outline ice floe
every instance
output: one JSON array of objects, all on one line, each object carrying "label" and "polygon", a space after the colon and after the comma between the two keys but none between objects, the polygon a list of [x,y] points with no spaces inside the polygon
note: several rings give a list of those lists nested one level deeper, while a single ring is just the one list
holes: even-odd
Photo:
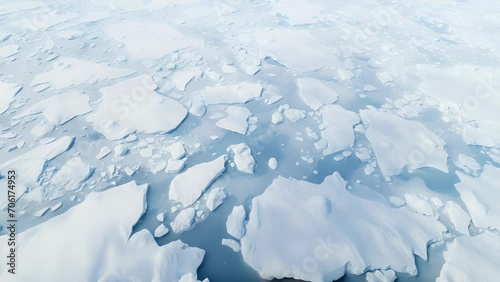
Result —
[{"label": "ice floe", "polygon": [[380,169],[384,176],[389,177],[400,174],[404,168],[415,170],[424,167],[430,167],[435,168],[444,172],[448,172],[447,162],[448,154],[444,148],[446,144],[437,134],[428,129],[419,122],[405,119],[390,113],[380,112],[376,110],[362,110],[360,113],[364,124],[369,127],[366,131],[366,135],[372,146],[378,162]]},{"label": "ice floe", "polygon": [[263,88],[260,84],[252,83],[242,83],[240,84],[233,85],[215,86],[211,86],[204,89],[202,93],[202,98],[206,105],[223,104],[244,104],[255,99],[260,98]]},{"label": "ice floe", "polygon": [[321,133],[322,139],[326,141],[327,146],[323,151],[323,155],[329,155],[341,151],[350,147],[354,144],[355,138],[353,126],[360,122],[360,118],[356,113],[346,110],[338,105],[329,105],[324,107],[320,110],[323,120]]},{"label": "ice floe", "polygon": [[234,157],[234,163],[235,163],[238,170],[245,173],[252,174],[253,174],[255,165],[255,161],[252,155],[250,147],[244,143],[242,143],[238,144],[232,145],[227,148],[228,151],[231,151]]},{"label": "ice floe", "polygon": [[241,249],[244,260],[265,279],[290,277],[310,281],[331,281],[342,277],[346,271],[359,275],[368,270],[385,269],[390,268],[396,271],[417,275],[414,254],[426,259],[428,243],[442,240],[442,234],[446,229],[435,219],[417,214],[405,207],[394,208],[375,198],[370,200],[358,197],[346,190],[346,183],[337,172],[318,185],[280,177],[276,179],[263,194],[253,199],[248,222],[245,226],[246,232],[241,241]]},{"label": "ice floe", "polygon": [[454,239],[454,241],[448,244],[448,249],[444,253],[445,264],[444,264],[439,277],[436,280],[436,282],[461,281],[494,281],[498,279],[498,264],[500,261],[500,236],[494,234],[490,232],[485,233],[472,237],[466,236],[462,236]]},{"label": "ice floe", "polygon": [[326,82],[322,82],[319,80],[312,78],[301,78],[296,81],[299,87],[299,93],[303,101],[312,109],[316,111],[322,107],[326,105],[332,104],[336,102],[338,98],[338,94],[334,90],[327,86]]},{"label": "ice floe", "polygon": [[113,25],[108,28],[108,32],[111,37],[125,45],[130,56],[137,59],[157,59],[171,53],[185,48],[203,45],[203,40],[187,37],[169,25],[162,23],[149,23],[127,22],[122,22]]},{"label": "ice floe", "polygon": [[249,127],[248,120],[252,115],[251,111],[244,107],[236,106],[229,106],[226,110],[227,116],[222,118],[216,122],[216,125],[221,128],[241,134],[246,135]]},{"label": "ice floe", "polygon": [[188,169],[184,172],[173,179],[170,185],[169,194],[169,199],[179,203],[184,207],[192,205],[210,185],[211,183],[225,171],[225,164],[227,160],[227,156],[223,155],[212,161],[198,164]]},{"label": "ice floe", "polygon": [[58,59],[54,64],[51,70],[37,74],[32,81],[31,86],[34,87],[41,85],[46,85],[54,87],[56,89],[61,89],[80,84],[93,84],[99,81],[120,78],[130,75],[135,72],[131,70],[111,67],[106,64],[80,60],[78,59],[66,57]]},{"label": "ice floe", "polygon": [[500,190],[497,184],[500,176],[500,168],[488,164],[484,166],[482,174],[478,177],[472,177],[460,172],[456,172],[461,181],[454,185],[460,194],[461,199],[465,204],[472,219],[476,227],[481,227],[486,228],[491,227],[500,230],[500,210],[497,199],[500,197]]},{"label": "ice floe", "polygon": [[154,91],[157,87],[150,76],[143,75],[128,79],[107,87],[101,88],[100,91],[103,95],[101,104],[94,114],[94,128],[108,139],[115,140],[121,139],[134,132],[159,133],[166,133],[175,129],[180,125],[187,115],[187,111],[181,104],[174,100],[158,94]]},{"label": "ice floe", "polygon": [[[19,234],[17,238],[19,256],[23,258],[23,266],[31,271],[20,271],[14,276],[8,272],[5,265],[0,265],[0,279],[12,281],[72,281],[77,280],[94,281],[121,281],[125,280],[148,281],[178,281],[186,274],[196,275],[196,271],[204,256],[204,250],[190,247],[180,241],[175,241],[163,246],[158,246],[150,232],[145,229],[132,234],[132,229],[146,210],[146,199],[147,185],[139,185],[132,182],[98,193],[92,192],[86,197],[85,201],[62,214],[52,218],[40,225],[31,228]],[[48,253],[55,255],[49,260],[39,260]],[[1,236],[0,241],[6,245],[7,236]],[[72,230],[72,235],[68,236],[68,230]]]}]

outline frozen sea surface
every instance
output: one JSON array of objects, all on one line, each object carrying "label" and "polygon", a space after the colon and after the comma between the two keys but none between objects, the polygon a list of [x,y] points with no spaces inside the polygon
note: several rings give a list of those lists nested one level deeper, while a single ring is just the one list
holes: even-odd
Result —
[{"label": "frozen sea surface", "polygon": [[[27,1],[0,1],[0,187],[8,187],[8,170],[17,170],[16,203],[19,274],[12,277],[5,262],[0,263],[0,281],[244,281],[395,281],[496,281],[500,275],[500,208],[498,204],[500,172],[500,9],[499,1],[413,0],[402,1],[366,0],[341,1],[323,0],[135,0]],[[0,255],[3,259],[9,233],[6,224],[8,198],[4,188],[0,192]],[[48,253],[54,259],[39,260]]]}]

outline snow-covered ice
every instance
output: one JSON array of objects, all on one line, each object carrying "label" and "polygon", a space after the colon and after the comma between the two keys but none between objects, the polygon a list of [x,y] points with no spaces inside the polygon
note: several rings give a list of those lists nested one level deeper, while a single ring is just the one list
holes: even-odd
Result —
[{"label": "snow-covered ice", "polygon": [[428,243],[442,240],[442,234],[446,229],[435,219],[417,214],[405,207],[393,208],[377,199],[363,199],[346,190],[346,183],[338,173],[333,173],[321,185],[279,177],[271,184],[263,194],[253,199],[245,235],[241,240],[242,254],[246,263],[259,272],[260,276],[265,279],[289,277],[310,281],[331,281],[342,277],[346,271],[345,264],[349,263],[348,271],[355,274],[360,274],[367,270],[384,269],[388,268],[413,275],[417,273],[414,254],[426,259]]},{"label": "snow-covered ice", "polygon": [[238,170],[245,173],[252,174],[254,173],[255,161],[252,155],[251,149],[248,145],[244,143],[242,143],[238,144],[232,145],[227,148],[228,151],[232,152],[234,160],[234,164],[235,163]]},{"label": "snow-covered ice", "polygon": [[400,174],[405,167],[413,170],[424,167],[430,167],[438,169],[444,172],[448,172],[447,159],[448,161],[448,154],[444,148],[446,143],[437,135],[418,122],[405,119],[393,114],[381,112],[374,110],[364,110],[360,113],[364,124],[368,126],[366,135],[370,142],[377,158],[378,164],[384,176],[389,177]]},{"label": "snow-covered ice", "polygon": [[299,87],[299,93],[303,101],[312,109],[316,111],[322,107],[326,105],[332,104],[336,102],[338,98],[338,94],[330,87],[323,82],[319,80],[312,78],[301,78],[296,81]]},{"label": "snow-covered ice", "polygon": [[[31,271],[20,271],[14,276],[7,272],[7,268],[3,263],[0,267],[0,279],[7,281],[71,281],[78,280],[115,281],[129,279],[140,281],[177,281],[188,272],[196,275],[196,270],[203,260],[204,250],[190,247],[180,241],[175,241],[161,247],[156,244],[150,231],[144,230],[132,233],[132,228],[144,213],[146,208],[147,185],[139,185],[131,182],[99,193],[93,192],[87,196],[84,202],[62,214],[50,219],[44,223],[18,234],[17,241],[19,245],[18,255],[23,258],[23,265]],[[39,259],[49,253],[54,255],[49,261]],[[0,241],[6,245],[7,236],[1,236]],[[68,236],[67,230],[71,230],[71,236]]]},{"label": "snow-covered ice", "polygon": [[500,196],[500,189],[497,184],[500,177],[500,168],[490,165],[486,165],[481,173],[479,177],[475,178],[460,172],[457,172],[460,182],[454,185],[460,194],[460,197],[467,207],[469,213],[472,220],[477,227],[482,227],[486,228],[490,227],[495,228],[500,230],[500,207],[497,200]]},{"label": "snow-covered ice", "polygon": [[260,97],[262,93],[263,89],[260,84],[250,83],[241,83],[243,84],[232,85],[228,85],[208,87],[202,91],[202,96],[204,101],[206,105],[223,104],[244,104],[248,102],[256,99]]},{"label": "snow-covered ice", "polygon": [[169,132],[175,129],[180,125],[187,115],[187,110],[180,104],[176,101],[155,92],[157,85],[153,82],[152,78],[146,75],[140,75],[100,89],[102,95],[102,101],[94,116],[94,128],[101,133],[107,138],[113,140],[121,139],[134,132],[159,133],[164,133]]},{"label": "snow-covered ice", "polygon": [[169,193],[169,199],[180,203],[185,207],[192,205],[210,185],[211,183],[225,171],[225,164],[227,160],[227,156],[223,155],[210,162],[201,163],[189,168],[184,172],[174,178],[170,184]]},{"label": "snow-covered ice", "polygon": [[230,215],[228,217],[226,223],[227,233],[237,239],[241,239],[245,233],[244,221],[246,217],[246,213],[244,207],[242,206],[235,206],[232,211]]},{"label": "snow-covered ice", "polygon": [[452,242],[448,244],[448,250],[444,252],[445,263],[436,282],[461,281],[494,281],[498,279],[498,262],[500,262],[500,236],[490,232],[486,232],[475,237],[464,236],[458,237]]}]

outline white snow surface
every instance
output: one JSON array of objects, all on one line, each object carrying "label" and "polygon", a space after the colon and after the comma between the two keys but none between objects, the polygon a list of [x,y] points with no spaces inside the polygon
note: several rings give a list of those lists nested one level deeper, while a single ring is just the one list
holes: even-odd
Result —
[{"label": "white snow surface", "polygon": [[303,101],[312,109],[316,111],[322,107],[326,105],[332,104],[336,102],[338,98],[338,94],[332,89],[325,82],[312,78],[299,78],[297,82],[299,89],[299,93]]},{"label": "white snow surface", "polygon": [[245,173],[252,174],[254,173],[255,163],[250,147],[247,144],[243,143],[239,143],[241,144],[230,145],[227,149],[227,150],[232,152],[234,159],[234,163],[235,163],[238,170]]},{"label": "white snow surface", "polygon": [[[73,281],[77,280],[92,281],[178,281],[183,275],[190,273],[195,274],[204,257],[204,250],[190,247],[180,241],[175,241],[159,247],[148,230],[142,230],[132,234],[133,227],[146,210],[146,201],[147,185],[138,185],[131,182],[99,193],[92,192],[86,197],[85,201],[62,214],[48,220],[44,223],[18,234],[18,255],[23,258],[23,266],[31,271],[21,271],[14,275],[8,273],[5,264],[0,265],[0,277],[2,281]],[[39,260],[48,253],[55,255],[49,260]],[[7,236],[0,236],[0,242],[6,245]],[[70,229],[72,236],[67,236]]]},{"label": "white snow surface", "polygon": [[70,92],[66,93],[51,96],[46,99],[40,101],[13,118],[17,119],[39,113],[43,113],[48,122],[53,125],[62,125],[76,117],[82,115],[84,115],[92,111],[92,109],[89,104],[89,96],[76,92]]},{"label": "white snow surface", "polygon": [[169,199],[180,203],[184,207],[192,205],[210,185],[217,178],[225,171],[225,164],[227,160],[227,156],[223,155],[210,162],[201,163],[189,168],[184,172],[173,179],[170,184],[169,195]]},{"label": "white snow surface", "polygon": [[223,104],[244,104],[255,99],[260,98],[263,88],[260,84],[252,83],[240,83],[242,84],[230,85],[212,86],[204,89],[202,93],[202,97],[206,105]]},{"label": "white snow surface", "polygon": [[360,118],[356,113],[349,111],[338,105],[329,105],[324,107],[320,110],[323,120],[321,134],[322,138],[327,141],[327,148],[322,152],[326,156],[338,152],[351,147],[354,143],[355,139],[353,127],[356,124],[360,122]]},{"label": "white snow surface", "polygon": [[185,36],[181,33],[169,25],[161,23],[120,22],[109,27],[108,32],[111,38],[125,45],[130,56],[137,59],[158,59],[168,54],[185,48],[203,45],[203,40]]},{"label": "white snow surface", "polygon": [[476,226],[486,228],[491,227],[500,230],[500,207],[497,200],[500,196],[500,189],[497,182],[500,181],[500,168],[488,164],[484,166],[482,173],[476,178],[457,171],[460,182],[454,185],[460,194],[460,197],[465,204],[472,220]]},{"label": "white snow surface", "polygon": [[241,239],[245,234],[245,232],[244,221],[246,217],[246,213],[244,207],[240,205],[241,206],[237,206],[233,207],[231,214],[228,217],[226,223],[226,227],[228,234],[232,236],[237,239]]},{"label": "white snow surface", "polygon": [[86,61],[74,58],[66,57],[57,60],[49,71],[43,72],[36,75],[31,84],[32,87],[38,86],[44,84],[52,87],[56,89],[62,89],[81,84],[93,84],[100,81],[125,77],[134,73],[135,72],[131,70],[111,67],[102,63],[95,63],[90,61]]},{"label": "white snow surface", "polygon": [[[434,219],[414,213],[406,207],[394,208],[376,199],[367,200],[354,195],[346,189],[346,183],[337,172],[326,178],[322,184],[317,185],[306,182],[278,177],[263,194],[253,199],[245,236],[241,240],[242,254],[246,263],[259,272],[260,276],[265,279],[290,277],[308,281],[331,281],[342,277],[346,271],[356,274],[361,274],[367,270],[392,268],[397,271],[415,275],[417,271],[414,254],[426,259],[428,243],[442,240],[442,233],[447,229]],[[350,267],[344,268],[348,262]]]},{"label": "white snow surface", "polygon": [[436,282],[443,282],[454,281],[458,282],[477,281],[496,281],[498,278],[498,264],[500,261],[500,236],[487,231],[482,234],[473,237],[465,236],[458,237],[452,242],[448,244],[448,249],[444,253],[445,264],[444,264],[439,277],[437,278]]},{"label": "white snow surface", "polygon": [[404,168],[415,170],[424,167],[432,167],[447,173],[448,169],[447,163],[448,155],[445,149],[445,142],[437,135],[418,122],[401,118],[393,114],[381,112],[374,110],[362,110],[360,113],[364,124],[368,126],[366,135],[372,146],[378,162],[380,169],[384,176],[389,177],[400,174]]},{"label": "white snow surface", "polygon": [[102,96],[102,101],[94,116],[94,126],[95,130],[101,133],[107,138],[113,140],[121,139],[134,132],[157,133],[167,133],[177,128],[187,116],[187,110],[180,104],[174,100],[159,94],[154,91],[157,87],[150,76],[144,75],[140,75],[100,89]]}]

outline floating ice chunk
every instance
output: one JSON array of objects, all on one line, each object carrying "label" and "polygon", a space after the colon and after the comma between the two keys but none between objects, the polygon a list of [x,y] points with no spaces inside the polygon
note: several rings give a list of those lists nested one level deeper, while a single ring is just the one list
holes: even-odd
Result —
[{"label": "floating ice chunk", "polygon": [[277,111],[273,113],[271,118],[271,122],[274,124],[279,124],[284,122],[284,117],[282,113],[278,111]]},{"label": "floating ice chunk", "polygon": [[375,86],[368,84],[364,86],[363,91],[368,92],[372,92],[378,89]]},{"label": "floating ice chunk", "polygon": [[339,64],[332,51],[309,33],[307,30],[297,29],[272,29],[274,30],[261,31],[257,32],[255,36],[256,40],[264,53],[265,53],[289,68],[301,71],[310,72],[320,69],[326,68],[330,68]]},{"label": "floating ice chunk", "polygon": [[295,123],[300,120],[305,118],[306,116],[304,112],[304,111],[301,110],[288,108],[284,112],[286,117],[293,123]]},{"label": "floating ice chunk", "polygon": [[188,169],[183,173],[175,177],[170,184],[169,195],[169,199],[180,203],[184,207],[192,205],[210,185],[218,177],[225,171],[225,164],[228,156],[224,155],[212,161],[198,164]]},{"label": "floating ice chunk", "polygon": [[51,179],[51,183],[55,184],[68,190],[73,190],[78,189],[80,184],[88,179],[91,175],[94,169],[89,165],[83,162],[80,157],[74,157],[66,162],[55,174]]},{"label": "floating ice chunk", "polygon": [[56,62],[51,70],[36,75],[31,84],[32,87],[44,84],[50,85],[57,89],[61,89],[80,84],[93,84],[99,81],[125,77],[136,72],[130,70],[111,67],[105,64],[100,64],[88,61],[84,61],[72,58],[61,58]]},{"label": "floating ice chunk", "polygon": [[46,214],[46,213],[50,208],[48,207],[44,207],[46,208],[43,208],[34,213],[34,216],[37,217],[41,217]]},{"label": "floating ice chunk", "polygon": [[4,113],[8,110],[10,105],[14,100],[15,95],[22,89],[22,86],[18,84],[14,83],[12,83],[0,82],[0,92],[2,96],[1,95],[0,104],[0,114]]},{"label": "floating ice chunk", "polygon": [[190,229],[194,221],[195,212],[196,212],[195,208],[191,207],[189,207],[179,212],[177,216],[175,217],[174,221],[171,222],[170,225],[172,229],[175,233],[180,233]]},{"label": "floating ice chunk", "polygon": [[266,102],[266,104],[270,105],[274,104],[283,99],[283,96],[279,95],[274,95],[270,97]]},{"label": "floating ice chunk", "polygon": [[368,270],[385,269],[389,268],[414,275],[417,273],[414,254],[426,259],[428,243],[443,239],[442,233],[447,229],[433,218],[420,215],[405,207],[394,208],[385,203],[383,196],[366,199],[357,196],[346,190],[346,183],[337,172],[320,184],[315,184],[279,177],[267,188],[263,194],[253,199],[245,236],[241,240],[241,251],[245,262],[257,271],[263,279],[291,277],[308,281],[328,281],[336,280],[343,276],[347,265],[351,266],[347,270],[358,276]]},{"label": "floating ice chunk", "polygon": [[241,134],[246,135],[248,128],[248,119],[253,115],[248,109],[244,107],[234,106],[229,106],[226,110],[227,116],[223,118],[216,122],[216,125],[221,128]]},{"label": "floating ice chunk", "polygon": [[226,195],[224,192],[223,188],[218,187],[209,191],[206,195],[207,195],[206,204],[207,208],[211,211],[213,211],[222,204],[226,197]]},{"label": "floating ice chunk", "polygon": [[170,53],[190,47],[194,47],[203,45],[203,40],[187,37],[167,24],[159,23],[148,23],[126,22],[123,22],[112,25],[108,30],[108,34],[115,40],[124,43],[130,56],[137,59],[158,59]]},{"label": "floating ice chunk", "polygon": [[150,76],[143,75],[122,81],[114,85],[99,89],[103,95],[102,101],[94,117],[94,126],[95,130],[103,134],[107,139],[116,140],[121,139],[134,132],[157,133],[164,133],[169,132],[175,129],[180,125],[187,115],[187,110],[180,104],[176,101],[158,94],[154,91],[157,87]]},{"label": "floating ice chunk", "polygon": [[222,245],[228,246],[230,248],[235,252],[240,252],[241,248],[238,242],[232,239],[228,239],[224,238],[221,243],[222,243]]},{"label": "floating ice chunk", "polygon": [[168,234],[169,230],[164,224],[160,224],[155,230],[154,233],[154,237],[156,238],[160,238]]},{"label": "floating ice chunk", "polygon": [[70,92],[51,96],[35,104],[26,110],[14,117],[14,119],[19,119],[26,116],[39,113],[43,113],[48,122],[54,125],[60,125],[64,124],[78,116],[84,115],[92,111],[92,109],[89,104],[89,97],[78,92]]},{"label": "floating ice chunk", "polygon": [[438,169],[444,172],[448,172],[447,161],[448,155],[444,148],[446,144],[442,139],[418,122],[404,119],[392,114],[380,112],[373,110],[362,110],[361,115],[364,124],[368,126],[366,135],[372,146],[382,173],[386,177],[397,175],[406,167],[413,170],[424,167],[430,167]]},{"label": "floating ice chunk", "polygon": [[114,155],[118,157],[119,157],[123,156],[127,154],[129,150],[128,147],[122,144],[118,144],[120,145],[115,146],[114,151]]},{"label": "floating ice chunk", "polygon": [[278,162],[276,158],[271,158],[268,160],[268,164],[269,168],[273,169],[271,170],[276,170],[278,167]]},{"label": "floating ice chunk", "polygon": [[299,87],[299,93],[303,101],[312,109],[316,111],[323,107],[323,106],[335,103],[337,101],[338,97],[337,93],[330,88],[324,83],[319,80],[312,78],[301,78],[296,81]]},{"label": "floating ice chunk", "polygon": [[232,152],[234,156],[234,161],[238,170],[246,173],[253,174],[255,165],[255,161],[251,153],[251,149],[245,143],[242,143],[238,144],[232,145],[227,148],[228,151],[232,151]]},{"label": "floating ice chunk", "polygon": [[14,44],[11,44],[7,45],[0,47],[0,57],[7,58],[8,58],[19,53],[20,47],[20,46]]},{"label": "floating ice chunk", "polygon": [[376,270],[373,272],[367,272],[366,274],[366,278],[367,282],[392,282],[396,280],[397,278],[395,271],[391,269],[387,270]]},{"label": "floating ice chunk", "polygon": [[191,69],[183,70],[175,72],[172,76],[171,79],[174,84],[175,84],[177,89],[181,91],[184,91],[186,87],[194,78],[199,77],[202,73],[201,69],[199,68],[193,68]]},{"label": "floating ice chunk", "polygon": [[338,69],[337,72],[341,80],[349,80],[353,78],[354,77],[354,73],[352,71],[345,69]]},{"label": "floating ice chunk", "polygon": [[166,166],[165,171],[167,173],[177,173],[181,171],[185,166],[185,164],[187,159],[186,158],[184,159],[177,160],[173,159],[169,159]]},{"label": "floating ice chunk", "polygon": [[327,148],[322,151],[325,156],[350,148],[354,144],[355,138],[353,127],[361,121],[359,117],[355,112],[348,111],[338,105],[328,105],[320,109],[323,120],[322,127],[324,128],[321,132],[321,136],[327,143]]},{"label": "floating ice chunk", "polygon": [[476,227],[482,227],[486,228],[490,227],[495,228],[500,230],[500,207],[498,204],[498,200],[500,197],[500,190],[498,186],[500,179],[500,169],[489,164],[484,166],[483,171],[479,177],[475,178],[460,172],[456,172],[461,181],[454,185],[460,194],[461,199],[465,204]]},{"label": "floating ice chunk", "polygon": [[[133,182],[124,185],[98,193],[92,192],[86,197],[85,201],[62,214],[54,217],[17,235],[17,243],[22,247],[17,250],[19,256],[23,258],[23,266],[34,271],[17,272],[15,281],[125,281],[131,279],[135,281],[178,281],[185,273],[194,273],[203,260],[204,250],[189,247],[179,240],[160,247],[156,243],[150,232],[145,229],[132,234],[133,227],[146,210],[146,199],[147,185],[138,186]],[[12,276],[7,270],[7,266],[1,264],[0,269],[0,281],[10,281]],[[40,260],[47,252],[55,256],[49,260]],[[0,236],[1,244],[7,244],[7,236]],[[73,230],[72,236],[67,236],[67,230]],[[73,258],[86,258],[77,261]],[[112,258],[122,258],[117,260]]]},{"label": "floating ice chunk", "polygon": [[233,207],[233,209],[231,213],[228,217],[226,223],[227,233],[237,239],[241,239],[245,234],[245,232],[244,221],[246,217],[246,213],[244,207],[240,205],[241,206],[237,206]]},{"label": "floating ice chunk", "polygon": [[494,281],[498,280],[498,262],[500,262],[500,237],[488,231],[475,237],[464,236],[458,237],[452,242],[448,244],[448,248],[444,253],[445,264],[444,264],[439,277],[435,280],[437,282],[462,281]]},{"label": "floating ice chunk", "polygon": [[447,213],[449,217],[451,222],[454,226],[457,231],[463,234],[469,235],[469,228],[468,230],[471,220],[471,218],[468,213],[463,210],[459,205],[454,202],[450,201],[448,201],[445,206],[446,213]]},{"label": "floating ice chunk", "polygon": [[223,104],[243,104],[261,97],[262,92],[263,88],[260,84],[252,83],[243,83],[239,84],[226,86],[212,86],[208,87],[203,90],[202,95],[204,101],[206,105]]},{"label": "floating ice chunk", "polygon": [[106,146],[104,148],[103,146],[97,154],[95,158],[99,160],[104,158],[109,155],[112,151]]},{"label": "floating ice chunk", "polygon": [[185,156],[186,152],[184,146],[181,142],[175,142],[174,144],[170,145],[167,149],[167,150],[171,155],[173,159],[177,160],[181,159]]},{"label": "floating ice chunk", "polygon": [[50,210],[53,212],[57,211],[59,209],[63,206],[63,203],[62,202],[58,202],[58,203],[50,207]]},{"label": "floating ice chunk", "polygon": [[394,81],[393,76],[387,72],[378,72],[376,75],[380,82],[384,84]]}]

